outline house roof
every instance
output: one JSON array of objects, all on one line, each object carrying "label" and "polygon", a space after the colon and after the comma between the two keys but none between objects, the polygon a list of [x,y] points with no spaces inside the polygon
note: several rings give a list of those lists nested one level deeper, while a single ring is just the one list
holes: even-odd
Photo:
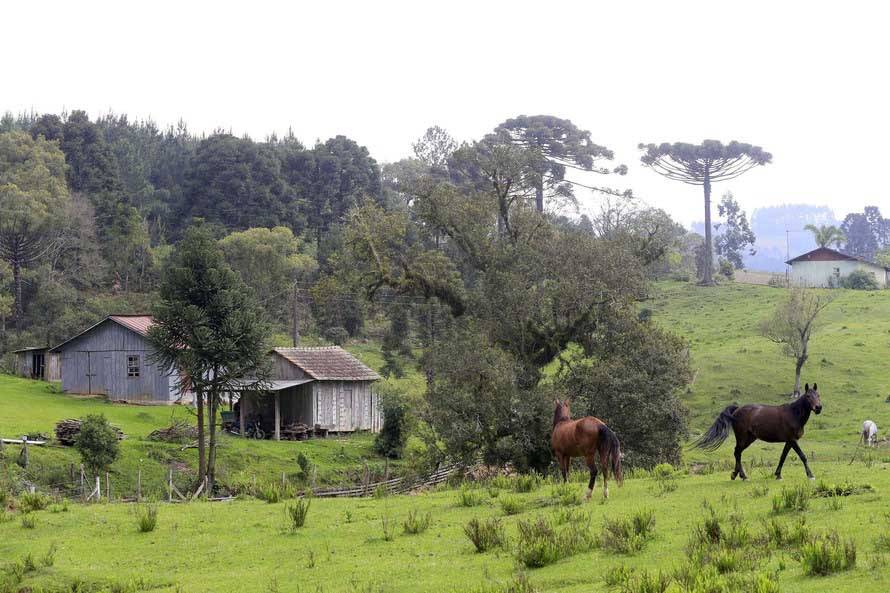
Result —
[{"label": "house roof", "polygon": [[789,266],[797,262],[810,261],[856,261],[864,263],[884,269],[890,269],[882,265],[863,258],[843,253],[839,251],[826,247],[818,247],[818,248],[798,256],[786,262]]},{"label": "house roof", "polygon": [[30,347],[26,347],[18,349],[13,351],[13,353],[21,353],[35,351],[47,350],[49,348],[46,346],[34,346]]},{"label": "house roof", "polygon": [[380,376],[372,369],[365,365],[350,353],[337,346],[323,347],[276,348],[272,350],[299,368],[315,380],[366,381],[380,380]]},{"label": "house roof", "polygon": [[111,321],[142,336],[147,336],[148,330],[154,322],[153,316],[141,314],[139,315],[110,315],[79,333],[50,349],[51,352],[56,352],[69,343],[88,333],[97,327],[108,321]]}]

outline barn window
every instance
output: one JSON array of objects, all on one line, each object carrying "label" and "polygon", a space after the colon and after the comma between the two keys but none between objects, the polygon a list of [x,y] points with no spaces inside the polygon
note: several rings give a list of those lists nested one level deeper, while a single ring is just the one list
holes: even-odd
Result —
[{"label": "barn window", "polygon": [[138,355],[127,356],[127,377],[140,377],[140,361]]}]

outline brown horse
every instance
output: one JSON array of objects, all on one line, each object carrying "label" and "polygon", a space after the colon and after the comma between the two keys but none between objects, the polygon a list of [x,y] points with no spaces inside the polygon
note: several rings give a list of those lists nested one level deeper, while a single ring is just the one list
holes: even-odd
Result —
[{"label": "brown horse", "polygon": [[812,413],[821,414],[822,406],[816,383],[811,387],[806,383],[804,395],[790,403],[778,406],[751,404],[740,407],[734,404],[724,409],[707,432],[694,443],[695,447],[710,451],[717,450],[727,437],[729,427],[732,426],[736,439],[735,456],[736,464],[731,476],[733,480],[738,476],[745,481],[747,477],[741,463],[741,453],[757,439],[773,443],[784,442],[785,446],[775,472],[776,479],[781,479],[781,471],[789,450],[793,449],[802,461],[808,478],[814,479],[806,457],[797,442],[804,434],[804,427]]},{"label": "brown horse", "polygon": [[598,472],[596,461],[597,453],[603,474],[604,498],[608,498],[608,487],[607,480],[609,466],[620,486],[623,481],[621,463],[620,444],[617,437],[607,425],[597,418],[589,416],[576,420],[571,419],[568,399],[561,401],[556,399],[551,444],[559,465],[564,483],[567,479],[571,458],[583,456],[590,472],[590,478],[587,495],[587,501],[591,498]]}]

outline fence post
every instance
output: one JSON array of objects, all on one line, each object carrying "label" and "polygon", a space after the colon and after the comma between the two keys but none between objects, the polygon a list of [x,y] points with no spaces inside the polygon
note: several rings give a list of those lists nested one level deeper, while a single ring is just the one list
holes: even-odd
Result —
[{"label": "fence post", "polygon": [[27,468],[29,463],[29,453],[27,436],[22,436],[23,446],[22,451],[20,455],[21,457],[21,467]]},{"label": "fence post", "polygon": [[85,487],[85,476],[84,467],[82,463],[80,466],[80,482],[81,496],[84,500],[86,496]]},{"label": "fence post", "polygon": [[109,472],[106,471],[105,476],[106,493],[106,497],[108,502],[111,502],[111,498],[110,481]]},{"label": "fence post", "polygon": [[97,475],[96,478],[96,498],[97,502],[101,502],[101,481],[99,475]]},{"label": "fence post", "polygon": [[168,502],[172,503],[173,483],[173,475],[172,466],[169,470],[168,491]]},{"label": "fence post", "polygon": [[141,480],[142,476],[141,467],[138,469],[137,478],[137,502],[141,502]]}]

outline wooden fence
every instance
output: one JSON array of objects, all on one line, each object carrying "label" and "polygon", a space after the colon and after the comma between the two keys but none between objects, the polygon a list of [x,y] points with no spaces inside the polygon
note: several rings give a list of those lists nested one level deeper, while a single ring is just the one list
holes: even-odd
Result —
[{"label": "wooden fence", "polygon": [[432,487],[446,482],[450,476],[460,470],[462,466],[458,464],[454,464],[446,466],[442,466],[425,477],[414,479],[399,477],[377,482],[368,482],[360,486],[349,488],[340,488],[317,490],[312,492],[313,497],[358,497],[371,496],[381,489],[385,490],[387,494],[399,494],[408,492],[416,489]]}]

